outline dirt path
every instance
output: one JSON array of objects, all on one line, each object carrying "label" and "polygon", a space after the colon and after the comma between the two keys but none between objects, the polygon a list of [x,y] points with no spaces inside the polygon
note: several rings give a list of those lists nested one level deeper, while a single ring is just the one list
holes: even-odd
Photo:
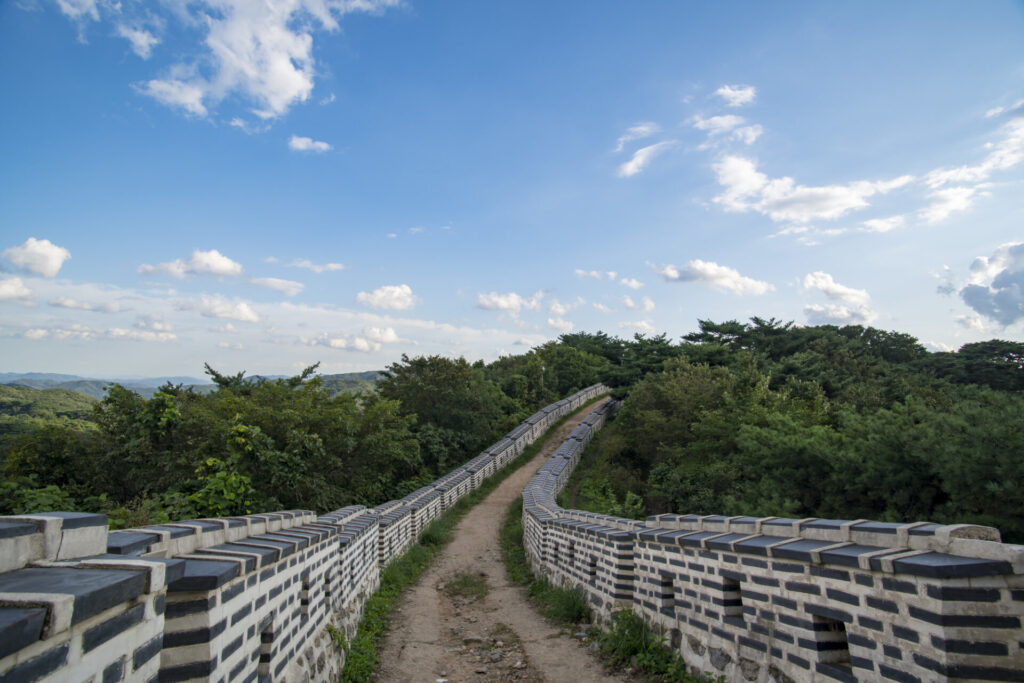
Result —
[{"label": "dirt path", "polygon": [[[381,648],[381,665],[378,680],[388,682],[415,682],[516,681],[561,683],[570,681],[617,682],[625,679],[606,676],[601,666],[581,642],[561,635],[560,628],[546,621],[528,602],[524,589],[508,581],[499,542],[499,531],[510,504],[520,495],[527,482],[594,406],[590,406],[572,417],[549,437],[536,457],[513,474],[477,506],[455,527],[453,540],[436,558],[434,563],[404,597],[393,618],[389,632]],[[485,580],[487,593],[478,599],[467,594],[480,587]],[[460,591],[444,590],[455,578],[461,578]]]}]

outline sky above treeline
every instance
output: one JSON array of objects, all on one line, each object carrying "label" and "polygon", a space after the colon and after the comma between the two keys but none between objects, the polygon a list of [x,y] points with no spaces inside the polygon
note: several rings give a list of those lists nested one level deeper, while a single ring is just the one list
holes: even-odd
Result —
[{"label": "sky above treeline", "polygon": [[1024,318],[1024,4],[943,2],[511,2],[384,0],[12,0],[0,6],[0,370],[107,376],[200,375],[204,361],[224,372],[291,373],[318,360],[326,373],[378,369],[406,355],[437,354],[491,360],[575,331],[684,335],[699,321],[771,317],[800,324],[864,324],[911,333],[934,351],[991,338],[1022,340]]}]

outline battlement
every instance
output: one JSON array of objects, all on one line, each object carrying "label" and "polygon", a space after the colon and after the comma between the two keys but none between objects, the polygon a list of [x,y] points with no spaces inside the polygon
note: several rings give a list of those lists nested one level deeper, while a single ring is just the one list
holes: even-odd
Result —
[{"label": "battlement", "polygon": [[474,459],[406,497],[371,508],[351,506],[320,516],[306,509],[221,518],[191,520],[110,532],[104,515],[63,512],[0,518],[0,679],[13,682],[82,680],[103,681],[307,680],[337,681],[345,658],[326,630],[329,624],[351,638],[362,615],[365,601],[378,588],[380,571],[417,539],[428,524],[514,459],[553,424],[608,389],[597,384],[539,411]]},{"label": "battlement", "polygon": [[596,612],[606,620],[615,609],[632,609],[664,632],[672,648],[697,672],[709,672],[732,681],[847,681],[1020,680],[1024,665],[1024,547],[1000,543],[998,530],[973,525],[897,524],[863,520],[797,519],[658,514],[642,522],[559,508],[554,497],[563,488],[584,447],[616,407],[608,403],[595,410],[533,478],[524,492],[524,545],[534,570],[566,586],[582,586]]}]

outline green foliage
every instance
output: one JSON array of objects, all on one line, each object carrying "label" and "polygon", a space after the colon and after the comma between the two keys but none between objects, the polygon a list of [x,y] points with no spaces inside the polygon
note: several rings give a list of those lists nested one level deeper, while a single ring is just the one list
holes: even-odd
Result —
[{"label": "green foliage", "polygon": [[611,628],[599,634],[600,651],[612,664],[621,667],[629,666],[638,668],[653,679],[670,683],[704,683],[714,680],[720,683],[725,680],[723,676],[715,679],[691,674],[684,660],[673,652],[664,642],[664,637],[656,633],[645,619],[629,610],[623,610],[612,615]]},{"label": "green foliage", "polygon": [[487,595],[489,588],[484,574],[469,572],[459,572],[443,585],[443,591],[450,596],[454,596],[476,600],[481,599]]}]

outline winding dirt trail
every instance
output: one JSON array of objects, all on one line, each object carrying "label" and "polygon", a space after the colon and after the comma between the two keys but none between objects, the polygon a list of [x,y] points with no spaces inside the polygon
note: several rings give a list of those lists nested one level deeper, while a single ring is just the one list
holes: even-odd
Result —
[{"label": "winding dirt trail", "polygon": [[[547,438],[536,457],[513,474],[477,506],[455,527],[453,539],[422,577],[403,597],[380,651],[381,665],[377,680],[387,682],[416,682],[515,681],[560,683],[574,681],[610,683],[626,680],[606,674],[598,661],[581,642],[562,635],[560,628],[546,621],[528,601],[525,590],[507,580],[498,534],[508,508],[538,469],[596,404],[580,410]],[[451,594],[443,589],[455,578],[467,575],[486,580],[487,594],[480,598]]]}]

